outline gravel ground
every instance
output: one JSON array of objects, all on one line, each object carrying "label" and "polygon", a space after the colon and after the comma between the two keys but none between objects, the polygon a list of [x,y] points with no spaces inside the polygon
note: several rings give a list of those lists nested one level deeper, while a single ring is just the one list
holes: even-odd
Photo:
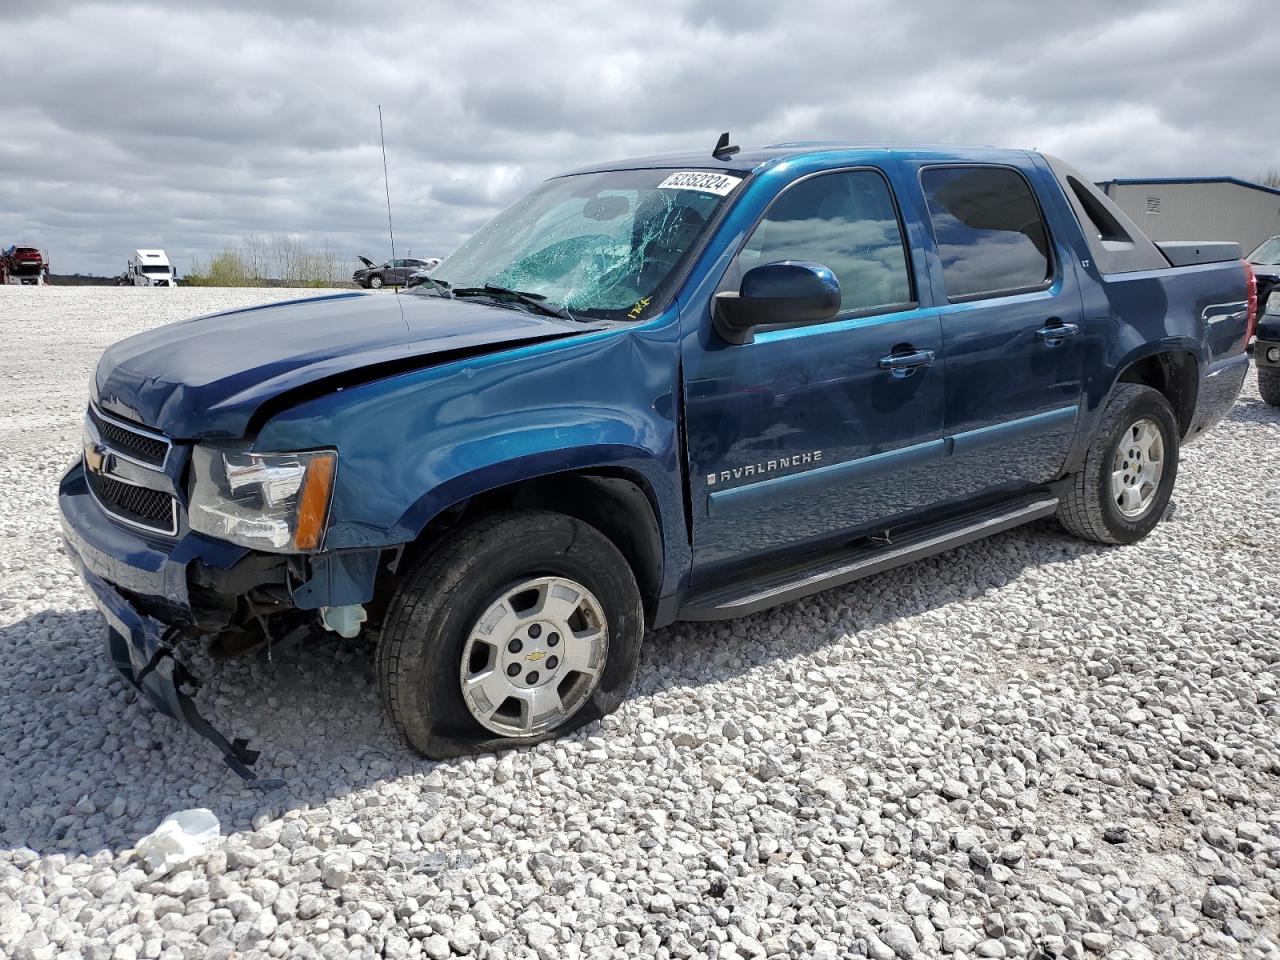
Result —
[{"label": "gravel ground", "polygon": [[[54,497],[59,474],[76,454],[87,380],[102,347],[130,332],[197,313],[288,295],[281,291],[0,288],[0,705],[0,957],[204,957],[658,957],[1211,957],[1280,955],[1280,646],[1279,639],[1280,411],[1261,405],[1253,376],[1229,419],[1185,453],[1173,516],[1139,547],[1106,549],[1077,542],[1044,522],[740,622],[678,626],[650,635],[633,694],[616,715],[574,737],[515,753],[442,763],[420,762],[400,747],[378,709],[368,642],[323,641],[285,660],[191,665],[209,683],[198,698],[215,724],[262,747],[261,774],[286,777],[289,789],[265,798],[243,788],[204,741],[139,704],[103,659],[100,621],[60,552]],[[133,847],[170,812],[206,806],[220,817],[223,835],[201,859],[161,877],[149,876]]]}]

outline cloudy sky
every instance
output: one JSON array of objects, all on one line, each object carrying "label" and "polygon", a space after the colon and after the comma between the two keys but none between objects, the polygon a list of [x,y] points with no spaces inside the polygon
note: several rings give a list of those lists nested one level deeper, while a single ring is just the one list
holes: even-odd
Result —
[{"label": "cloudy sky", "polygon": [[1280,134],[1260,124],[1280,87],[1274,0],[1192,0],[1185,2],[876,0],[795,3],[778,0],[512,3],[418,4],[204,0],[201,4],[39,2],[5,6],[0,37],[0,85],[5,101],[0,147],[0,244],[33,243],[50,250],[55,272],[119,273],[134,247],[165,247],[180,269],[251,233],[291,233],[317,245],[327,242],[354,266],[355,254],[388,255],[376,104],[383,104],[398,249],[424,256],[443,254],[532,184],[562,169],[609,158],[712,144],[725,128],[743,145],[809,138],[921,140],[1033,147],[1060,154],[1095,178],[1229,174],[1248,178],[1280,165]]}]

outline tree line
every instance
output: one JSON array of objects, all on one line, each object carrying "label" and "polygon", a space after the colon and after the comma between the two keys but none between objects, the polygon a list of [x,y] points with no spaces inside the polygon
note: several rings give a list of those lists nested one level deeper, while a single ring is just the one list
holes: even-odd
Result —
[{"label": "tree line", "polygon": [[195,258],[183,281],[186,285],[244,287],[267,286],[305,287],[326,287],[346,285],[350,278],[349,270],[326,239],[321,247],[309,246],[299,238],[285,234],[250,234],[238,244],[227,246],[207,263]]}]

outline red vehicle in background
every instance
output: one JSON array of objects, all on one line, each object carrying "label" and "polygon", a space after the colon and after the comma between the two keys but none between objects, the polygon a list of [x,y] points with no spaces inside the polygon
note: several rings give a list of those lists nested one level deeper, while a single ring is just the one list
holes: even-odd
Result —
[{"label": "red vehicle in background", "polygon": [[34,285],[48,284],[49,266],[47,259],[38,248],[14,245],[0,252],[0,283],[8,283]]}]

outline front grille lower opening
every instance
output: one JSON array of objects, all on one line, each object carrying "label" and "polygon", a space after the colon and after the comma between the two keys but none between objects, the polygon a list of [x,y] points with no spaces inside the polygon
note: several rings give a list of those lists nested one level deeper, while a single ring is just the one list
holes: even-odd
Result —
[{"label": "front grille lower opening", "polygon": [[165,534],[175,534],[175,501],[171,496],[160,491],[125,483],[92,471],[87,471],[86,475],[94,495],[108,512],[123,519]]}]

